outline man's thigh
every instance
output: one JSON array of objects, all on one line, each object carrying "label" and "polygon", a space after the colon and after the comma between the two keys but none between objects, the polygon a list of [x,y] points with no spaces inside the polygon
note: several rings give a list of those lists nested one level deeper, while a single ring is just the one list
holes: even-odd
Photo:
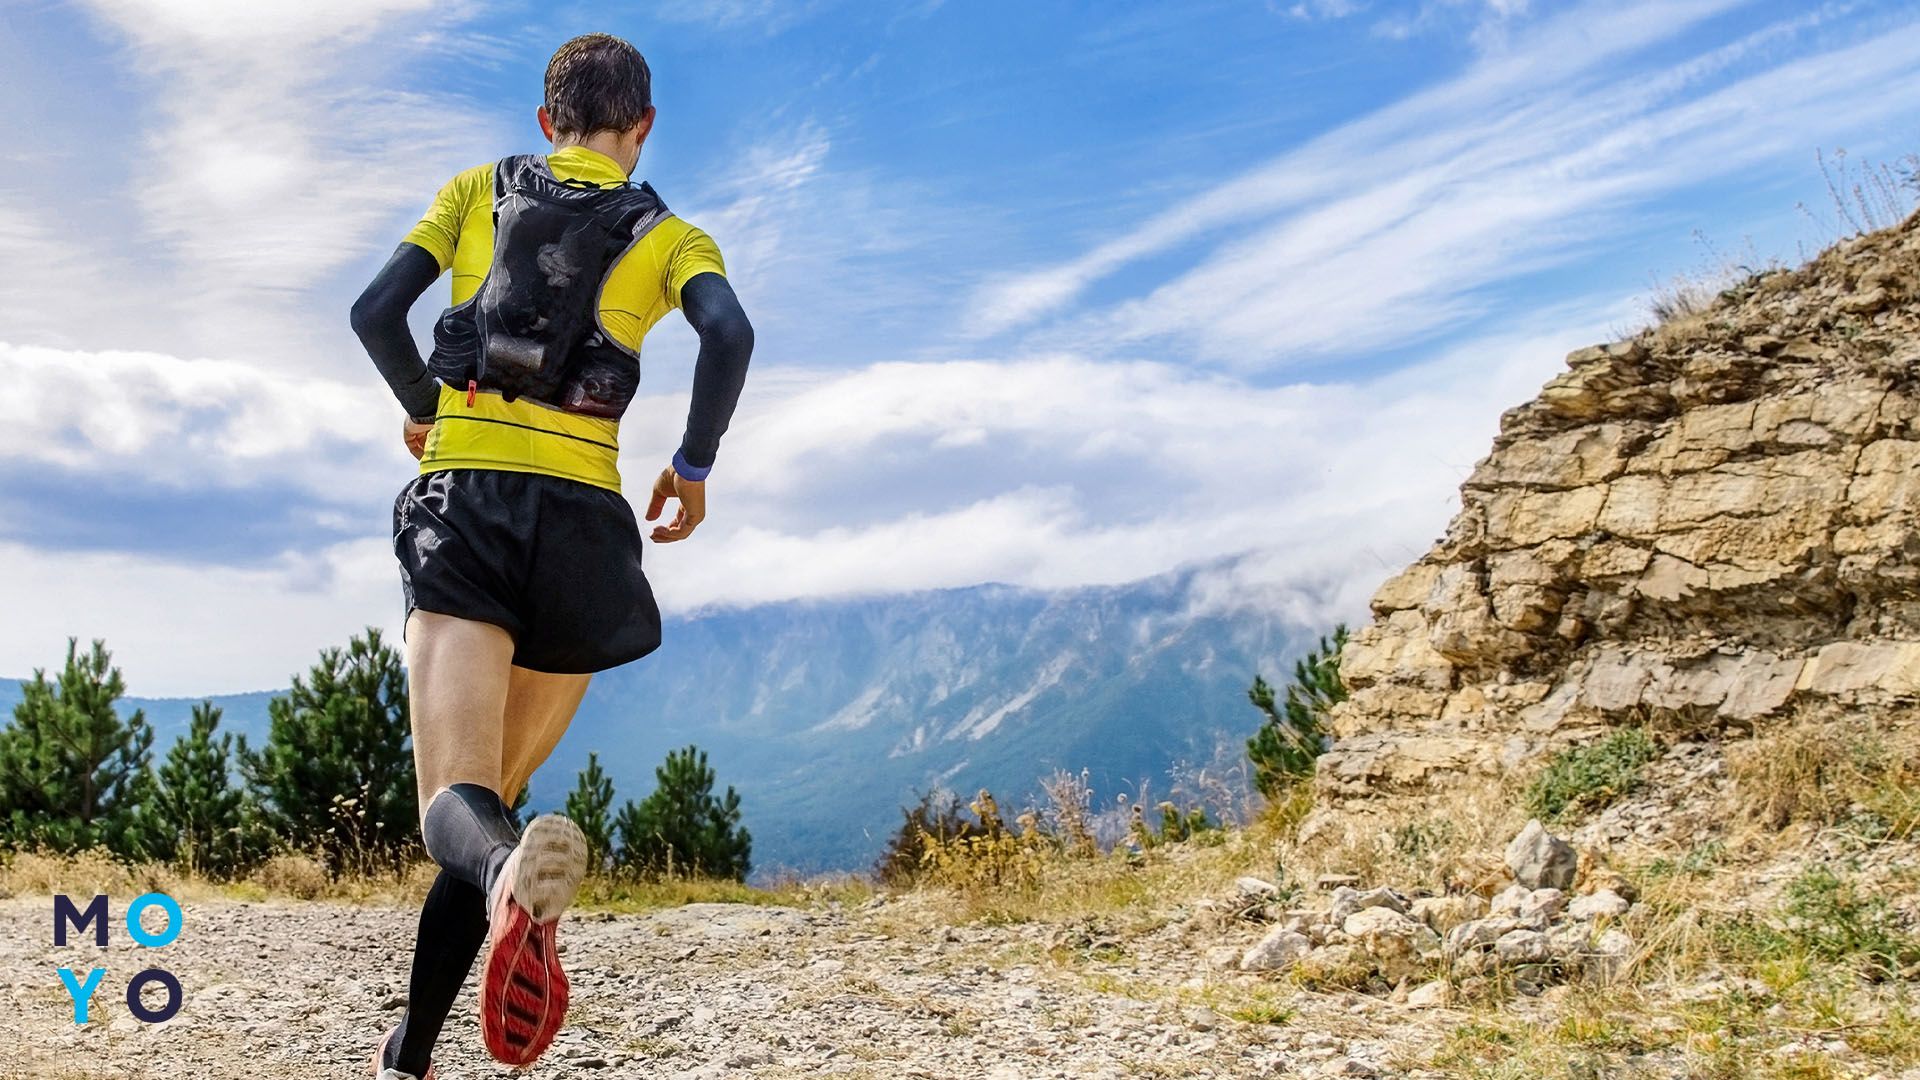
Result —
[{"label": "man's thigh", "polygon": [[569,726],[592,676],[588,674],[552,674],[512,666],[508,682],[503,730],[503,769],[500,793],[510,804],[536,769],[547,759]]}]

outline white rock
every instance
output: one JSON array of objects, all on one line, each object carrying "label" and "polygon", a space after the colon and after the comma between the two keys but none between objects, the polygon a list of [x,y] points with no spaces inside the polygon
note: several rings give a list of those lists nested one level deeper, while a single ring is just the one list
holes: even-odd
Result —
[{"label": "white rock", "polygon": [[1348,887],[1335,889],[1329,917],[1334,924],[1343,924],[1352,913],[1371,908],[1385,908],[1404,915],[1407,910],[1407,901],[1389,888],[1381,887],[1362,892]]},{"label": "white rock", "polygon": [[1578,867],[1578,856],[1571,845],[1548,832],[1537,819],[1532,819],[1510,843],[1505,852],[1505,861],[1517,881],[1531,889],[1544,888],[1566,889],[1572,886]]},{"label": "white rock", "polygon": [[1609,928],[1601,934],[1591,947],[1576,955],[1574,963],[1581,980],[1596,985],[1610,985],[1624,977],[1633,958],[1634,944],[1630,936],[1618,928]]},{"label": "white rock", "polygon": [[1405,1003],[1411,1008],[1433,1008],[1446,1006],[1451,1001],[1451,988],[1445,980],[1433,980],[1422,985],[1409,992]]},{"label": "white rock", "polygon": [[1520,922],[1515,917],[1504,915],[1493,915],[1486,918],[1470,921],[1457,926],[1446,938],[1446,950],[1448,955],[1457,957],[1467,953],[1492,947],[1498,939],[1508,933],[1521,928]]},{"label": "white rock", "polygon": [[1575,898],[1569,906],[1569,914],[1576,919],[1616,918],[1626,913],[1630,906],[1627,900],[1611,890],[1602,890]]},{"label": "white rock", "polygon": [[1277,896],[1279,891],[1276,885],[1260,878],[1249,876],[1243,876],[1236,879],[1235,886],[1241,895],[1250,898],[1264,898]]},{"label": "white rock", "polygon": [[1559,914],[1567,905],[1566,895],[1560,888],[1540,888],[1531,891],[1519,907],[1517,914],[1523,920],[1539,923],[1550,920]]},{"label": "white rock", "polygon": [[1502,965],[1512,965],[1542,963],[1551,958],[1551,948],[1548,936],[1542,932],[1526,929],[1516,929],[1501,936],[1494,944],[1494,954]]},{"label": "white rock", "polygon": [[1303,934],[1281,927],[1271,931],[1242,955],[1238,966],[1244,971],[1270,971],[1287,969],[1313,950],[1313,942]]},{"label": "white rock", "polygon": [[1491,903],[1490,909],[1491,915],[1517,917],[1521,908],[1527,901],[1533,891],[1526,886],[1516,884],[1496,894]]},{"label": "white rock", "polygon": [[1408,913],[1414,918],[1423,922],[1437,933],[1445,934],[1463,923],[1486,916],[1489,910],[1488,901],[1474,893],[1453,896],[1427,897],[1413,900]]},{"label": "white rock", "polygon": [[1394,981],[1417,974],[1425,960],[1439,956],[1441,943],[1439,938],[1429,927],[1387,907],[1368,907],[1348,916],[1341,928],[1371,960],[1386,979]]}]

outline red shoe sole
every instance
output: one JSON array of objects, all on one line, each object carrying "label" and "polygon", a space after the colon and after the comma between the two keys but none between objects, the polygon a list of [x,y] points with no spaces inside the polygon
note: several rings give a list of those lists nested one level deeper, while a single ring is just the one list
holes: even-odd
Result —
[{"label": "red shoe sole", "polygon": [[548,1048],[563,1025],[569,1002],[569,984],[559,962],[556,940],[556,921],[535,922],[525,909],[509,898],[503,923],[488,949],[480,987],[483,1042],[491,1055],[500,1062],[514,1066],[530,1064]]}]

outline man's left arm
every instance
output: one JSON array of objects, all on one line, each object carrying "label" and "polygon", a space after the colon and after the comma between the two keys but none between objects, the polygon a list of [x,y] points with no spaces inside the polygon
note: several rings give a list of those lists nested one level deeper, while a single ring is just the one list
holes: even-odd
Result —
[{"label": "man's left arm", "polygon": [[728,281],[720,273],[705,272],[688,279],[680,290],[681,308],[700,340],[693,380],[692,397],[683,440],[671,463],[656,480],[646,519],[656,521],[669,498],[679,499],[681,506],[671,523],[654,528],[651,538],[657,542],[671,542],[688,537],[705,515],[704,481],[714,463],[720,439],[726,432],[743,387],[754,342],[754,331]]}]

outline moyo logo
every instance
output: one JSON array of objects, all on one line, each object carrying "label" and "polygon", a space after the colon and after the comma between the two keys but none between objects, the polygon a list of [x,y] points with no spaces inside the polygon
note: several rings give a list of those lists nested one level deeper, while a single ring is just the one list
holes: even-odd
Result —
[{"label": "moyo logo", "polygon": [[[124,916],[129,936],[141,947],[156,948],[168,945],[179,936],[184,918],[179,904],[168,895],[156,892],[142,895],[128,905]],[[127,987],[126,1002],[131,1015],[150,1024],[171,1019],[182,1007],[183,995],[181,984],[169,971],[151,967],[133,976]],[[96,894],[83,912],[64,894],[53,897],[53,944],[58,948],[68,944],[68,928],[83,936],[90,925],[93,929],[94,943],[104,949],[108,944],[108,896]],[[57,970],[74,1003],[75,1024],[86,1024],[92,996],[105,975],[105,968],[95,966],[82,981],[71,968],[63,967]],[[148,1009],[141,999],[142,989],[156,982],[166,990],[166,1002],[161,1009]],[[164,931],[148,932],[140,923],[145,910],[158,907],[167,917]]]}]

